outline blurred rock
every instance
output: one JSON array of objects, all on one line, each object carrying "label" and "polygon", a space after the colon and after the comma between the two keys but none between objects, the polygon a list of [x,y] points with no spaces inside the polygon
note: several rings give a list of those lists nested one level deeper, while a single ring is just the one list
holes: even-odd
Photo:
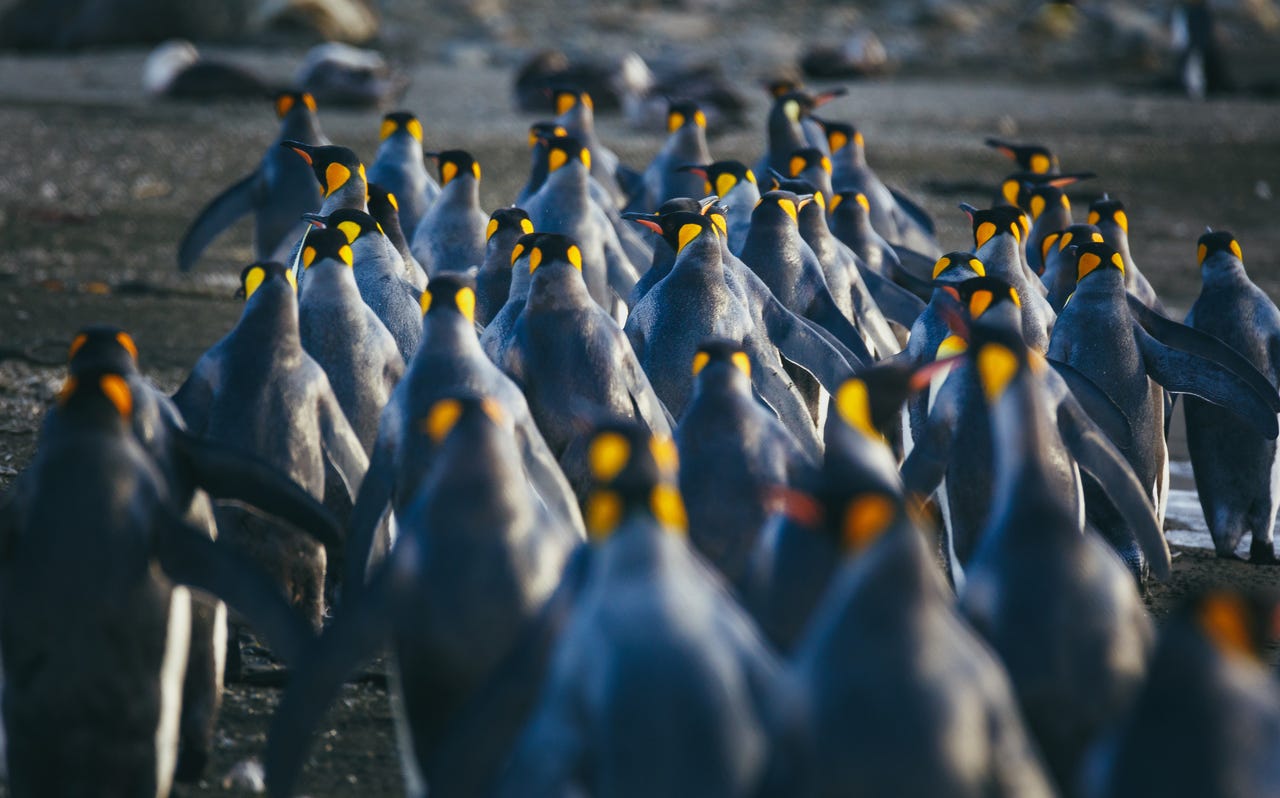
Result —
[{"label": "blurred rock", "polygon": [[204,58],[192,43],[184,39],[174,39],[162,43],[155,48],[144,63],[142,81],[145,90],[153,96],[180,99],[265,98],[273,93],[273,87],[249,69],[233,64]]},{"label": "blurred rock", "polygon": [[801,58],[800,65],[806,76],[814,78],[856,78],[884,74],[890,70],[890,62],[886,48],[873,31],[864,29],[857,31],[838,47],[815,47]]},{"label": "blurred rock", "polygon": [[284,25],[294,25],[316,33],[322,38],[331,42],[362,43],[372,40],[378,34],[379,18],[371,7],[361,0],[262,0],[255,4],[252,22],[257,30]]},{"label": "blurred rock", "polygon": [[264,768],[256,758],[247,758],[236,763],[223,778],[221,783],[224,790],[238,790],[258,794],[264,793],[266,789]]},{"label": "blurred rock", "polygon": [[394,104],[402,97],[409,83],[408,77],[403,73],[392,69],[379,52],[335,42],[331,42],[311,48],[295,76],[295,85],[303,90],[310,92],[321,106],[384,107]]}]

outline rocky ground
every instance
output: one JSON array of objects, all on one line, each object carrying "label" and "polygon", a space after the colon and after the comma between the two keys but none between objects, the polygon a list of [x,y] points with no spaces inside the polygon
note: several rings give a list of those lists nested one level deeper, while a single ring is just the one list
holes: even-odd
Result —
[{"label": "rocky ground", "polygon": [[[1206,224],[1236,232],[1255,281],[1280,296],[1280,237],[1274,193],[1280,189],[1280,132],[1276,102],[1254,92],[1195,104],[1157,88],[1160,56],[1124,50],[1091,22],[1066,39],[1039,29],[1020,3],[865,3],[855,9],[809,1],[772,8],[723,0],[633,6],[572,3],[550,16],[542,4],[481,3],[470,16],[446,5],[423,10],[404,0],[384,7],[382,47],[412,81],[401,103],[423,117],[429,146],[470,148],[484,165],[482,200],[487,209],[510,202],[527,171],[524,130],[536,118],[512,111],[511,74],[523,55],[546,44],[599,55],[633,48],[649,60],[711,58],[742,80],[754,126],[722,134],[712,142],[713,155],[754,161],[763,143],[764,98],[752,82],[789,64],[811,41],[835,42],[862,26],[875,30],[896,66],[894,75],[850,84],[850,95],[827,109],[830,117],[854,119],[865,132],[872,165],[922,200],[938,221],[945,249],[967,247],[967,224],[955,203],[984,204],[1008,164],[980,143],[988,134],[1042,141],[1059,152],[1064,168],[1094,170],[1100,177],[1070,192],[1078,210],[1106,190],[1128,205],[1134,257],[1175,314],[1186,310],[1199,288],[1193,244]],[[164,388],[176,388],[198,355],[235,323],[235,274],[251,258],[249,224],[235,227],[209,251],[195,274],[179,275],[175,266],[176,241],[205,202],[251,168],[275,134],[270,108],[256,103],[165,103],[147,99],[138,83],[145,48],[52,55],[0,54],[0,240],[0,489],[6,488],[34,450],[38,422],[59,384],[66,343],[81,323],[112,321],[134,331],[145,368]],[[400,787],[385,691],[373,680],[348,686],[327,719],[302,787],[310,795],[398,794]],[[183,795],[228,794],[222,780],[235,764],[260,754],[277,689],[237,686],[230,689],[207,782],[180,789]],[[1172,582],[1152,587],[1148,603],[1157,618],[1190,589],[1215,581],[1275,587],[1278,570],[1221,561],[1198,551],[1179,551]],[[1253,85],[1264,86],[1280,57],[1265,23],[1267,3],[1232,3],[1232,40],[1251,54],[1239,72]],[[301,38],[278,35],[264,42],[206,47],[269,74],[290,75],[309,43]],[[371,157],[376,144],[378,112],[321,109],[328,136]],[[630,163],[641,166],[661,143],[657,136],[604,117],[602,135]],[[1141,4],[1114,4],[1150,23],[1161,15]]]}]

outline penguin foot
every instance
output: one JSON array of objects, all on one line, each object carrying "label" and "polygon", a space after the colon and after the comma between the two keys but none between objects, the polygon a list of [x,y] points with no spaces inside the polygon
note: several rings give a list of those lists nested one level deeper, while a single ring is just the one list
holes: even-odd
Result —
[{"label": "penguin foot", "polygon": [[1273,542],[1269,540],[1262,541],[1255,539],[1251,543],[1250,549],[1249,562],[1256,564],[1262,564],[1271,565],[1280,564],[1280,557],[1277,556],[1274,550]]}]

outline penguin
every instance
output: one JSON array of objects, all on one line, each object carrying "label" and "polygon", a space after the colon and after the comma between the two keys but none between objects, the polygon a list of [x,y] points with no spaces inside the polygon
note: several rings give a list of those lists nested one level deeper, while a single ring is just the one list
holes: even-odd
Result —
[{"label": "penguin", "polygon": [[327,228],[309,235],[302,252],[302,263],[307,275],[300,288],[298,302],[299,335],[303,349],[324,369],[335,397],[366,453],[370,455],[376,438],[379,416],[406,367],[395,339],[372,309],[363,301],[354,277],[352,248],[343,230]]},{"label": "penguin", "polygon": [[1174,80],[1190,100],[1204,100],[1207,95],[1219,95],[1231,92],[1236,86],[1217,32],[1212,9],[1208,0],[1186,0],[1175,7],[1171,24],[1171,45],[1176,54],[1176,66]]},{"label": "penguin", "polygon": [[753,359],[753,383],[761,396],[806,449],[815,455],[822,449],[810,411],[790,383],[775,350],[759,339],[754,322],[742,300],[727,287],[719,228],[708,218],[698,213],[678,212],[665,216],[661,228],[677,253],[671,272],[635,305],[624,328],[632,347],[661,401],[676,418],[682,416],[692,394],[692,381],[680,364],[692,362],[698,345],[709,336],[745,342]]},{"label": "penguin", "polygon": [[[299,330],[298,305],[291,273],[278,263],[256,263],[245,268],[240,276],[245,308],[236,326],[201,357],[173,398],[192,434],[216,439],[252,454],[280,470],[319,501],[331,493],[354,500],[369,463],[365,451],[347,419],[322,368],[302,348]],[[327,556],[324,548],[295,531],[257,518],[236,507],[216,508],[220,539],[247,553],[267,569],[317,630],[323,616]]]},{"label": "penguin", "polygon": [[874,229],[893,245],[917,252],[929,259],[935,259],[942,251],[936,237],[936,226],[929,214],[901,190],[889,187],[866,162],[864,135],[852,125],[818,119],[826,134],[830,156],[832,191],[851,191],[860,192],[867,197],[870,208],[870,220]]},{"label": "penguin", "polygon": [[[549,158],[549,142],[554,138],[570,135],[565,127],[554,122],[543,121],[534,123],[529,127],[528,140],[531,157],[530,175],[515,201],[515,206],[523,206],[526,200],[536,192],[545,181],[550,169]],[[596,180],[593,189],[603,188]],[[612,199],[612,195],[606,195]]]},{"label": "penguin", "polygon": [[346,208],[367,212],[368,188],[365,167],[356,153],[348,148],[335,145],[313,145],[296,140],[287,139],[280,141],[280,146],[292,150],[311,170],[324,198],[317,213],[326,216],[341,208]]},{"label": "penguin", "polygon": [[191,588],[209,591],[243,613],[268,638],[276,655],[294,664],[308,643],[309,631],[264,575],[183,519],[154,460],[135,435],[133,392],[126,377],[99,364],[67,378],[43,426],[36,454],[0,503],[0,662],[3,673],[2,718],[9,794],[20,797],[47,795],[169,795],[175,773],[181,726],[180,716],[191,631]]},{"label": "penguin", "polygon": [[[356,210],[341,209],[325,217],[310,215],[306,217],[313,223],[340,231],[349,245],[355,282],[359,295],[391,335],[404,363],[409,361],[416,350],[421,334],[421,314],[419,308],[420,289],[405,276],[406,268],[378,223],[368,214]],[[301,256],[298,263],[303,269],[299,283],[304,289],[307,270]]]},{"label": "penguin", "polygon": [[403,277],[419,291],[425,288],[428,280],[426,272],[413,255],[400,223],[399,216],[398,201],[395,195],[375,183],[369,183],[368,213],[377,223],[403,263]]},{"label": "penguin", "polygon": [[500,364],[504,361],[505,351],[510,344],[513,329],[527,299],[532,276],[529,261],[532,247],[543,234],[534,232],[520,236],[509,253],[510,271],[511,277],[506,301],[484,328],[479,340],[483,351],[493,363]]},{"label": "penguin", "polygon": [[[643,214],[635,212],[627,212],[623,217],[659,234],[659,243],[655,244],[652,260],[647,270],[640,276],[627,299],[628,306],[632,307],[644,297],[652,287],[669,274],[675,259],[675,251],[662,237],[662,221],[666,216],[679,212],[708,213],[719,200],[714,194],[697,201],[688,197],[674,198],[663,202],[654,214]],[[740,291],[736,290],[733,280],[726,271],[726,282],[741,300],[745,301]]]},{"label": "penguin", "polygon": [[1047,355],[1070,366],[1094,382],[1125,414],[1132,430],[1130,441],[1118,444],[1150,498],[1162,523],[1168,494],[1168,451],[1164,436],[1164,398],[1156,383],[1172,393],[1188,393],[1232,410],[1270,441],[1277,433],[1276,411],[1280,411],[1280,400],[1267,378],[1227,347],[1209,337],[1202,347],[1190,352],[1181,340],[1195,336],[1183,326],[1162,318],[1168,333],[1155,326],[1150,330],[1134,315],[1133,304],[1150,313],[1143,305],[1126,300],[1121,255],[1105,243],[1086,242],[1077,248],[1077,287],[1060,316]]},{"label": "penguin", "polygon": [[1085,171],[1066,173],[1042,173],[1020,170],[1004,177],[992,199],[993,206],[1011,206],[1026,212],[1030,211],[1029,203],[1032,190],[1042,186],[1050,186],[1064,188],[1079,181],[1096,177],[1096,173]]},{"label": "penguin", "polygon": [[412,232],[411,250],[430,278],[441,272],[459,272],[480,264],[484,255],[484,232],[489,218],[479,205],[480,164],[468,153],[462,150],[448,150],[429,154],[437,159],[439,165],[441,192]]},{"label": "penguin", "polygon": [[1274,752],[1280,744],[1280,702],[1275,681],[1265,664],[1269,645],[1274,639],[1275,600],[1270,596],[1252,596],[1224,587],[1206,589],[1187,599],[1163,623],[1145,682],[1131,709],[1118,727],[1092,750],[1085,773],[1083,797],[1104,798],[1143,794],[1202,796],[1206,798],[1274,794],[1279,784]]},{"label": "penguin", "polygon": [[1073,224],[1054,233],[1050,233],[1042,240],[1039,248],[1044,266],[1040,279],[1047,289],[1046,299],[1056,314],[1060,314],[1067,300],[1074,291],[1076,283],[1076,255],[1078,246],[1088,242],[1103,243],[1102,233],[1096,226],[1087,224]]},{"label": "penguin", "polygon": [[554,651],[541,699],[513,754],[497,796],[553,796],[580,789],[594,795],[698,795],[743,796],[803,793],[805,733],[793,684],[748,617],[687,542],[685,512],[677,486],[677,455],[670,440],[652,438],[634,424],[608,424],[596,428],[587,447],[593,485],[583,506],[592,542],[581,592]]},{"label": "penguin", "polygon": [[803,90],[792,90],[775,97],[769,112],[766,129],[767,137],[767,150],[755,167],[756,174],[765,175],[775,172],[785,175],[791,154],[796,150],[809,146],[816,146],[828,157],[830,153],[824,140],[810,141],[806,136],[804,123],[811,118],[813,111],[831,101],[846,94],[847,90],[841,87],[816,94],[812,94]]},{"label": "penguin", "polygon": [[700,344],[691,364],[694,381],[693,395],[675,431],[675,441],[682,465],[678,482],[688,510],[690,541],[733,587],[744,585],[751,552],[755,549],[759,533],[769,513],[773,491],[807,481],[817,464],[775,415],[753,398],[750,357],[738,342],[712,338]]},{"label": "penguin", "polygon": [[564,128],[570,136],[577,138],[591,153],[589,172],[606,190],[613,199],[611,205],[616,208],[624,207],[632,194],[639,189],[640,175],[623,164],[617,154],[603,144],[597,134],[594,124],[594,104],[591,96],[588,92],[568,87],[558,87],[551,92],[551,99],[556,116],[555,123]]},{"label": "penguin", "polygon": [[992,439],[994,486],[992,510],[957,600],[959,608],[1005,663],[1026,721],[1062,794],[1077,794],[1077,774],[1089,745],[1124,716],[1141,688],[1153,639],[1152,625],[1131,575],[1110,547],[1090,531],[1081,532],[1077,513],[1061,485],[1053,452],[1061,448],[1030,364],[1029,352],[1014,330],[989,329],[980,323],[973,328],[972,365],[989,416]]},{"label": "penguin", "polygon": [[[127,332],[111,325],[92,325],[78,330],[68,350],[68,377],[85,382],[104,370],[122,377],[130,391],[133,435],[151,460],[176,515],[213,540],[218,535],[210,499],[234,500],[276,517],[332,546],[343,538],[340,523],[311,496],[264,463],[209,439],[199,439],[187,433],[185,424],[172,400],[142,376],[138,366],[138,346]],[[192,594],[190,644],[183,687],[178,756],[173,777],[184,783],[199,778],[212,752],[215,721],[221,704],[227,639],[226,608],[218,599],[199,591]]]},{"label": "penguin", "polygon": [[591,174],[591,151],[580,139],[571,136],[552,139],[548,143],[549,172],[545,182],[522,204],[537,231],[566,235],[578,243],[584,257],[583,274],[590,294],[600,306],[615,314],[616,318],[625,319],[625,298],[629,296],[639,276],[603,210],[593,201],[588,190]]},{"label": "penguin", "polygon": [[583,259],[581,251],[569,237],[544,233],[529,250],[531,278],[527,300],[514,325],[510,342],[500,366],[524,393],[537,426],[580,496],[585,490],[588,471],[580,426],[583,415],[631,420],[643,425],[654,435],[670,439],[673,422],[649,382],[625,334],[612,317],[592,300],[582,277]]},{"label": "penguin", "polygon": [[476,319],[479,324],[487,326],[507,302],[512,282],[512,255],[517,241],[523,236],[534,232],[534,226],[527,213],[519,207],[498,208],[491,213],[486,228],[486,240],[485,255],[476,276],[476,290],[477,296]]},{"label": "penguin", "polygon": [[996,138],[986,138],[984,143],[1016,163],[1021,171],[1042,175],[1055,175],[1060,173],[1058,157],[1045,146],[1037,143],[1016,143]]},{"label": "penguin", "polygon": [[[1247,531],[1250,535],[1250,561],[1274,563],[1273,526],[1280,500],[1280,473],[1276,442],[1259,437],[1251,427],[1220,408],[1189,395],[1185,405],[1187,444],[1198,494],[1218,556],[1231,557]],[[1200,236],[1197,246],[1203,288],[1186,317],[1186,325],[1219,340],[1245,357],[1273,386],[1280,381],[1280,309],[1245,273],[1240,244],[1229,231],[1214,231]]]},{"label": "penguin", "polygon": [[1056,794],[1020,714],[1011,683],[1002,664],[957,613],[922,532],[909,518],[901,495],[863,490],[852,495],[841,516],[831,521],[839,530],[841,561],[830,586],[790,661],[790,668],[804,688],[812,722],[814,784],[811,793],[816,796],[875,795],[1051,796]]},{"label": "penguin", "polygon": [[[774,78],[764,82],[763,86],[771,101],[775,101],[787,94],[795,92],[804,92],[805,88],[801,80],[792,78]],[[811,116],[806,116],[801,119],[800,126],[807,146],[824,147],[827,140],[822,125]]]},{"label": "penguin", "polygon": [[1126,289],[1150,309],[1158,313],[1165,314],[1164,309],[1155,291],[1146,278],[1139,270],[1131,255],[1128,239],[1128,219],[1122,202],[1104,195],[1090,204],[1087,220],[1089,224],[1097,226],[1105,241],[1120,254],[1125,266],[1124,272]]},{"label": "penguin", "polygon": [[1043,278],[1045,269],[1044,254],[1045,250],[1044,241],[1048,236],[1063,231],[1073,224],[1071,207],[1069,199],[1059,186],[1050,183],[1029,188],[1026,210],[1031,219],[1031,226],[1027,234],[1024,248],[1028,265],[1033,272],[1041,277],[1047,287],[1048,283]]},{"label": "penguin", "polygon": [[339,609],[311,659],[291,679],[271,726],[266,757],[267,778],[272,794],[290,795],[307,756],[310,739],[349,673],[385,646],[390,651],[389,686],[406,795],[486,795],[525,719],[534,706],[550,647],[531,644],[543,632],[565,566],[580,539],[548,516],[531,491],[502,405],[493,398],[464,391],[446,392],[407,425],[407,447],[423,449],[429,464],[400,516],[400,536],[360,599]]},{"label": "penguin", "polygon": [[426,169],[423,148],[423,126],[414,114],[406,111],[395,111],[383,115],[379,136],[381,142],[374,159],[368,170],[369,181],[380,185],[396,196],[399,203],[398,213],[401,230],[414,231],[423,215],[440,193],[440,187]]},{"label": "penguin", "polygon": [[[1065,496],[1079,530],[1085,527],[1086,511],[1095,500],[1086,501],[1082,474],[1098,486],[1097,501],[1104,501],[1119,519],[1105,530],[1108,542],[1122,555],[1136,578],[1144,578],[1148,570],[1162,581],[1170,576],[1170,555],[1146,488],[1127,465],[1120,443],[1112,443],[1112,437],[1125,438],[1130,434],[1127,416],[1101,388],[1069,367],[1036,369],[1031,384],[1056,435],[1041,442],[1055,490]],[[949,575],[958,590],[965,584],[968,565],[984,538],[999,499],[991,467],[994,456],[991,427],[972,357],[956,362],[930,392],[927,421],[913,433],[914,445],[900,469],[908,492],[923,498],[936,491],[944,523],[942,548]],[[959,320],[964,330],[980,322],[983,329],[999,329],[1006,338],[1020,338],[1022,318],[1014,290],[1001,280],[984,276],[943,288],[944,295],[958,296],[959,312],[976,321]],[[971,350],[963,336],[949,336],[938,346],[938,359]]]},{"label": "penguin", "polygon": [[1045,296],[1044,289],[1037,276],[1030,274],[1024,260],[1022,242],[1025,236],[1021,211],[1011,207],[999,206],[980,211],[967,205],[962,208],[969,215],[973,233],[975,257],[984,264],[988,276],[995,277],[1009,283],[1018,294],[1023,323],[1022,328],[1024,339],[1029,347],[1043,355],[1049,347],[1050,334],[1054,327],[1055,315]]},{"label": "penguin", "polygon": [[828,224],[834,236],[851,250],[861,260],[860,271],[869,287],[876,287],[876,297],[886,297],[886,304],[892,304],[887,298],[902,293],[879,287],[886,281],[894,283],[910,292],[923,301],[927,301],[933,289],[926,276],[931,272],[934,264],[922,255],[895,248],[872,227],[870,219],[870,202],[862,192],[838,192],[832,196],[828,204]]},{"label": "penguin", "polygon": [[751,213],[761,196],[754,172],[741,162],[733,160],[711,162],[705,166],[687,165],[682,168],[705,179],[702,195],[715,194],[726,209],[728,246],[733,252],[739,251],[750,227]]},{"label": "penguin", "polygon": [[670,101],[667,113],[667,129],[670,136],[642,174],[643,194],[632,199],[628,206],[629,211],[650,212],[669,199],[701,196],[704,181],[699,175],[684,171],[680,171],[680,167],[691,164],[709,164],[712,160],[706,140],[706,115],[696,103],[687,101]]},{"label": "penguin", "polygon": [[465,274],[441,273],[422,294],[423,334],[421,343],[383,411],[367,477],[362,484],[348,527],[345,562],[344,593],[355,596],[364,590],[366,573],[385,555],[389,541],[383,536],[382,519],[389,508],[397,520],[419,483],[424,466],[406,448],[413,423],[431,404],[449,392],[465,389],[493,398],[503,409],[504,427],[515,438],[527,480],[555,523],[580,535],[584,526],[570,486],[532,418],[527,402],[517,386],[486,356],[479,343],[474,324],[475,293],[472,281]]},{"label": "penguin", "polygon": [[178,247],[178,267],[183,272],[193,269],[203,252],[214,239],[241,217],[253,212],[255,257],[261,260],[283,257],[306,226],[299,221],[300,214],[319,210],[323,199],[308,166],[280,149],[279,143],[291,139],[311,145],[329,144],[319,127],[314,97],[304,92],[281,92],[275,96],[275,112],[280,121],[280,132],[254,171],[222,192],[205,207],[187,229]]}]

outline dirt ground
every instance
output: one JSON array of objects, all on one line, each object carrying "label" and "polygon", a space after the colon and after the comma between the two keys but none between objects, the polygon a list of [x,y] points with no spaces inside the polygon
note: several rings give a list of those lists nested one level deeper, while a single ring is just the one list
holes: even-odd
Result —
[{"label": "dirt ground", "polygon": [[[138,85],[142,49],[62,56],[0,55],[0,130],[4,155],[0,170],[0,249],[0,490],[6,487],[33,452],[38,421],[61,381],[60,363],[73,330],[89,322],[115,322],[134,332],[145,368],[164,388],[175,389],[199,355],[230,328],[239,314],[235,275],[251,259],[250,226],[244,222],[216,242],[193,275],[176,272],[176,241],[206,201],[253,167],[276,133],[270,107],[249,103],[192,104],[152,102]],[[944,249],[968,248],[968,225],[956,202],[984,205],[1009,164],[980,143],[988,134],[1044,142],[1059,152],[1064,169],[1094,170],[1100,177],[1070,191],[1079,217],[1089,200],[1106,191],[1127,203],[1135,260],[1179,319],[1198,291],[1194,241],[1207,224],[1236,232],[1253,278],[1274,296],[1280,293],[1280,233],[1274,196],[1280,185],[1280,104],[1232,98],[1195,105],[1177,97],[1101,81],[1031,84],[1008,77],[989,82],[966,71],[943,71],[855,85],[826,115],[855,120],[865,133],[871,165],[921,199],[939,222]],[[482,203],[489,209],[510,201],[526,175],[525,128],[535,118],[512,111],[509,69],[487,65],[449,66],[434,61],[407,65],[413,82],[402,104],[423,117],[429,148],[466,147],[483,165]],[[397,795],[401,789],[385,691],[372,682],[348,685],[326,720],[302,784],[304,795]],[[234,764],[260,754],[278,689],[234,686],[228,692],[207,781],[175,791],[183,796],[236,794],[221,783]],[[1172,581],[1152,587],[1147,602],[1157,618],[1190,589],[1216,581],[1275,588],[1278,569],[1217,560],[1202,552],[1179,550]],[[321,109],[322,124],[331,138],[371,157],[376,145],[379,113]],[[602,119],[602,135],[629,164],[642,165],[661,143],[658,137],[629,130],[617,119]],[[291,73],[304,48],[287,46],[269,50],[223,49],[265,71]],[[764,144],[761,126],[714,139],[712,154],[753,162]],[[757,104],[755,119],[763,121],[764,98],[750,95]],[[1175,439],[1174,457],[1186,454]]]}]

